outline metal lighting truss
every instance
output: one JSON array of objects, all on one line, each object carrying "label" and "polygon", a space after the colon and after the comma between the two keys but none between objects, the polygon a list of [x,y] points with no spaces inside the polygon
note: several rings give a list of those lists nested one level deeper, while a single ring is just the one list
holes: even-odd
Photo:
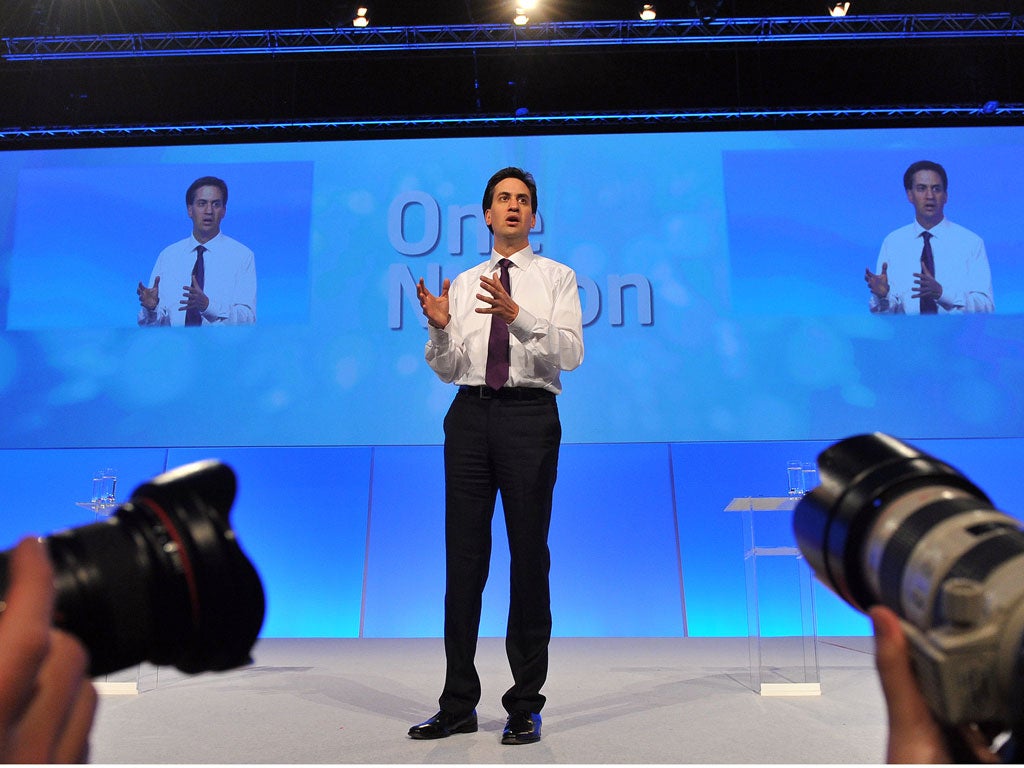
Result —
[{"label": "metal lighting truss", "polygon": [[[7,62],[77,61],[163,57],[250,55],[274,57],[287,54],[420,52],[468,49],[513,52],[517,49],[596,46],[755,45],[904,40],[1000,39],[1015,42],[1024,35],[1024,17],[1007,13],[984,14],[898,14],[870,16],[688,19],[540,23],[522,27],[506,24],[192,32],[20,37],[0,37],[0,58]],[[808,109],[706,109],[702,111],[641,111],[570,114],[423,115],[403,117],[312,120],[115,125],[68,125],[0,126],[0,142],[16,145],[51,141],[172,141],[178,138],[287,138],[320,134],[354,136],[370,134],[544,131],[673,130],[690,130],[755,124],[800,127],[809,124],[864,124],[874,122],[909,124],[987,123],[1020,125],[1024,120],[1024,104],[991,102],[986,104],[902,105]]]},{"label": "metal lighting truss", "polygon": [[1008,13],[982,14],[900,14],[829,17],[822,16],[762,18],[676,19],[649,21],[606,21],[538,23],[521,27],[510,24],[490,24],[363,28],[340,28],[11,37],[0,38],[0,57],[7,61],[24,61],[225,55],[268,55],[334,53],[406,52],[469,49],[500,49],[544,47],[705,44],[749,44],[956,38],[1012,38],[1024,36],[1024,18]]}]

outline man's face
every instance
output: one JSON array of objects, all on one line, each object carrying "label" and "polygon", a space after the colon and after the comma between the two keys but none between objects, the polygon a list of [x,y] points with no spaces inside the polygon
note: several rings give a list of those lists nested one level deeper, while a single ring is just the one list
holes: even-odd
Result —
[{"label": "man's face", "polygon": [[915,173],[912,180],[911,187],[907,191],[908,199],[914,207],[917,220],[922,226],[929,228],[940,222],[943,217],[943,210],[947,200],[947,193],[941,177],[937,172],[930,170],[923,170]]},{"label": "man's face", "polygon": [[198,241],[205,242],[219,234],[221,222],[226,212],[222,191],[217,186],[207,185],[197,189],[192,203],[187,206],[188,215],[193,223],[193,234]]},{"label": "man's face", "polygon": [[535,223],[535,217],[530,191],[526,184],[519,179],[507,178],[499,182],[494,190],[490,209],[485,210],[485,223],[492,228],[496,238],[510,239],[527,238]]}]

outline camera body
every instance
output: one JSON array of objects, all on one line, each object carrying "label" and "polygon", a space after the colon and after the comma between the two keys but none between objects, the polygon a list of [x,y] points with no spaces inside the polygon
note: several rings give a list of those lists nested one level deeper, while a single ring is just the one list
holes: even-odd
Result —
[{"label": "camera body", "polygon": [[950,726],[975,722],[1015,728],[1024,721],[1024,528],[1019,520],[995,509],[986,495],[956,469],[889,436],[879,433],[848,438],[823,451],[818,461],[821,484],[799,501],[793,517],[798,545],[819,579],[855,608],[864,612],[874,604],[884,604],[899,615],[910,644],[912,659],[922,691],[936,717]]}]

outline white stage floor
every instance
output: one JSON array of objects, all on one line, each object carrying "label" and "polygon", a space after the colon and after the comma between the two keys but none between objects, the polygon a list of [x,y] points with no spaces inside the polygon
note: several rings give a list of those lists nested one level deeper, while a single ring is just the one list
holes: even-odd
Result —
[{"label": "white stage floor", "polygon": [[499,701],[510,680],[502,639],[485,638],[480,641],[478,664],[483,683],[479,732],[426,742],[407,739],[407,727],[433,715],[445,668],[441,640],[274,639],[259,641],[252,666],[230,672],[189,677],[169,668],[142,668],[142,692],[136,695],[102,695],[90,754],[94,763],[285,763],[459,764],[814,763],[883,763],[886,732],[883,702],[874,669],[871,638],[826,638],[818,641],[822,695],[778,698],[762,697],[751,691],[746,639],[673,638],[554,639],[541,743],[503,747],[499,742],[505,715]]}]

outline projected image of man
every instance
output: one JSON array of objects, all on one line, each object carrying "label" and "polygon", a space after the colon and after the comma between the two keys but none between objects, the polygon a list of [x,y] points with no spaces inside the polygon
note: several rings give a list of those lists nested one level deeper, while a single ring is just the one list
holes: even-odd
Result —
[{"label": "projected image of man", "polygon": [[224,180],[207,175],[195,180],[186,191],[186,212],[192,223],[192,235],[167,247],[159,254],[147,285],[140,282],[137,289],[140,305],[138,320],[139,326],[196,326],[218,324],[253,324],[256,320],[256,301],[257,283],[254,254],[250,249],[221,232],[221,223],[227,213],[228,189]]},{"label": "projected image of man", "polygon": [[938,163],[925,160],[913,163],[903,176],[907,199],[915,209],[915,221],[888,234],[882,244],[875,272],[865,269],[865,281],[869,289],[869,305],[872,313],[931,314],[993,312],[994,306],[990,268],[983,239],[973,232],[944,218],[944,208],[948,198],[946,170]]},{"label": "projected image of man", "polygon": [[501,699],[508,716],[500,743],[514,745],[539,742],[552,622],[549,585],[550,555],[547,542],[561,435],[556,396],[562,391],[560,372],[575,369],[583,360],[582,312],[575,271],[533,251],[528,236],[536,223],[537,191],[533,176],[519,168],[506,168],[491,176],[482,199],[484,219],[494,236],[491,258],[444,282],[437,297],[419,280],[418,297],[429,325],[425,359],[441,380],[459,385],[444,421],[446,588],[444,630],[447,671],[437,714],[408,731],[413,739],[434,739],[476,731],[481,684],[474,660],[491,553],[491,528],[497,493],[501,494],[510,555],[510,591],[506,648],[514,682]]}]

